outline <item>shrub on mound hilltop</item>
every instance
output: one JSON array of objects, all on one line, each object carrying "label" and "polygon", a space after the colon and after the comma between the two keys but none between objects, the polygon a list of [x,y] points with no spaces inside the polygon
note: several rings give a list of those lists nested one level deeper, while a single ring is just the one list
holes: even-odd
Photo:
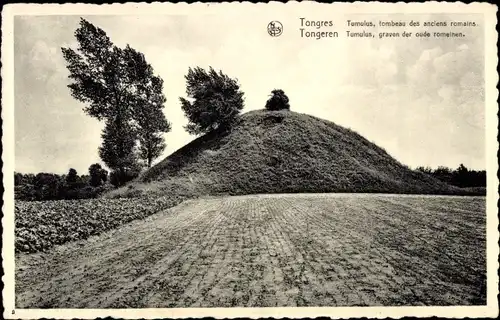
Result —
[{"label": "shrub on mound hilltop", "polygon": [[265,108],[270,111],[283,110],[290,110],[289,99],[286,95],[283,90],[279,89],[276,89],[272,91],[272,95],[268,100],[266,103]]},{"label": "shrub on mound hilltop", "polygon": [[180,97],[181,107],[189,121],[185,128],[190,134],[196,135],[203,134],[219,129],[229,128],[236,120],[244,105],[243,94],[236,79],[232,79],[221,71],[217,72],[211,67],[208,72],[199,67],[193,69],[189,68],[188,73],[185,77],[187,82],[187,87],[186,92],[189,98],[193,100],[192,102],[184,98]]}]

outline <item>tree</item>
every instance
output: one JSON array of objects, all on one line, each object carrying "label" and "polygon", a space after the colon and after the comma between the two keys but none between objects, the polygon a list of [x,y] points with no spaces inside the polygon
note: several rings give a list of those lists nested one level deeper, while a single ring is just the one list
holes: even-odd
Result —
[{"label": "tree", "polygon": [[279,110],[290,110],[289,99],[286,95],[283,90],[279,89],[276,89],[272,91],[271,96],[267,101],[265,107],[265,108],[270,111]]},{"label": "tree", "polygon": [[38,173],[34,179],[34,188],[37,200],[55,200],[60,199],[61,195],[60,195],[63,188],[61,178],[59,175],[48,173]]},{"label": "tree", "polygon": [[108,171],[102,168],[102,167],[99,163],[95,163],[95,164],[90,165],[89,169],[90,181],[90,185],[94,187],[97,187],[101,185],[105,182],[107,181]]},{"label": "tree", "polygon": [[[108,121],[102,133],[103,144],[99,149],[100,158],[105,162],[107,166],[117,172],[117,177],[126,177],[128,172],[132,171],[137,167],[136,142],[135,138],[136,136],[131,124],[118,121]],[[118,186],[123,185],[126,181],[122,181],[114,185]]]},{"label": "tree", "polygon": [[457,171],[458,174],[463,175],[467,174],[469,170],[462,164],[460,164],[456,171]]},{"label": "tree", "polygon": [[469,186],[469,182],[470,176],[469,170],[462,164],[459,165],[459,166],[453,173],[452,183],[457,186],[461,187],[465,187]]},{"label": "tree", "polygon": [[[66,61],[72,82],[68,85],[74,98],[86,104],[84,111],[89,115],[105,122],[105,127],[102,134],[103,142],[99,150],[100,157],[109,168],[119,172],[119,176],[124,176],[126,171],[137,165],[131,162],[138,160],[138,155],[134,154],[137,150],[136,145],[138,141],[147,148],[156,150],[148,153],[153,155],[157,149],[161,149],[161,145],[156,137],[170,128],[165,125],[165,118],[161,111],[166,100],[162,93],[163,81],[158,77],[153,75],[153,69],[146,61],[143,54],[136,51],[128,45],[123,49],[116,47],[102,29],[96,27],[84,19],[80,19],[80,26],[75,32],[75,36],[78,42],[78,47],[76,51],[70,48],[62,48],[63,55]],[[149,121],[155,124],[145,128],[144,124]],[[148,139],[154,139],[153,143],[149,143]]]},{"label": "tree", "polygon": [[135,97],[133,119],[134,119],[139,142],[139,157],[146,162],[149,168],[153,160],[161,155],[166,146],[163,134],[171,130],[171,125],[167,120],[162,110],[166,101],[163,91],[163,81],[160,77],[154,76],[152,67],[145,60],[144,55],[127,46],[125,50],[131,66],[131,73],[132,78],[137,84],[137,91]]},{"label": "tree", "polygon": [[438,167],[434,172],[439,175],[450,175],[452,173],[452,169],[449,168],[444,166],[438,166]]},{"label": "tree", "polygon": [[69,187],[76,185],[78,181],[78,175],[77,171],[73,168],[70,168],[68,173],[65,178],[66,183],[67,183]]},{"label": "tree", "polygon": [[36,196],[37,196],[34,184],[35,178],[35,174],[24,174],[15,172],[14,177],[14,195],[16,200],[32,201],[36,200]]},{"label": "tree", "polygon": [[77,52],[70,48],[62,48],[63,56],[68,64],[67,67],[70,72],[69,78],[74,81],[68,85],[74,98],[84,103],[88,103],[83,110],[88,114],[100,120],[111,118],[121,115],[123,119],[127,118],[125,113],[129,111],[125,102],[130,98],[131,94],[127,90],[127,80],[126,69],[123,63],[123,55],[121,50],[112,44],[109,38],[103,30],[96,27],[84,19],[80,19],[80,26],[75,32],[75,36],[78,42]]},{"label": "tree", "polygon": [[24,177],[22,173],[15,172],[14,175],[14,186],[19,186],[24,184]]},{"label": "tree", "polygon": [[428,174],[432,174],[433,172],[432,168],[428,167],[429,166],[423,167],[425,166],[420,166],[416,168],[416,170],[421,172],[424,173]]},{"label": "tree", "polygon": [[85,183],[78,174],[74,168],[70,168],[67,175],[63,176],[60,186],[59,195],[59,199],[76,199],[80,198],[79,195],[79,190],[85,187]]},{"label": "tree", "polygon": [[35,175],[30,173],[29,174],[25,174],[17,172],[15,172],[14,175],[14,184],[15,186],[29,184],[33,184],[34,182]]},{"label": "tree", "polygon": [[189,121],[185,128],[190,134],[197,135],[209,132],[218,129],[224,130],[230,128],[237,118],[244,106],[243,92],[240,91],[240,87],[236,79],[232,79],[221,71],[216,72],[211,66],[208,72],[199,67],[193,68],[189,68],[188,73],[185,77],[187,84],[186,94],[192,101],[180,97],[181,107]]},{"label": "tree", "polygon": [[34,201],[37,200],[37,193],[33,184],[21,184],[23,185],[19,185],[15,186],[14,191],[14,195],[16,200],[30,201]]}]

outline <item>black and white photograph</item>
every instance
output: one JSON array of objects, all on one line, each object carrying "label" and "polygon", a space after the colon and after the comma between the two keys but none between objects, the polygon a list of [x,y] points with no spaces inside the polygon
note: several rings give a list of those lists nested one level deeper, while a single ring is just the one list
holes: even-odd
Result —
[{"label": "black and white photograph", "polygon": [[192,317],[399,317],[403,316],[498,317],[498,187],[496,6],[482,3],[389,3],[326,4],[306,2],[240,3],[65,5],[6,5],[2,13],[2,150],[4,197],[3,217],[4,317],[12,319],[121,317],[125,318]]}]

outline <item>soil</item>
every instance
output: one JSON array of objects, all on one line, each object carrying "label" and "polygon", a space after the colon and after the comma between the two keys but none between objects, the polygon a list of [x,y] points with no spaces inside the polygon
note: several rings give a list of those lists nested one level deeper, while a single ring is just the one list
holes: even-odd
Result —
[{"label": "soil", "polygon": [[88,239],[56,247],[45,253],[16,255],[16,308],[108,308],[334,306],[351,306],[486,305],[486,222],[484,197],[467,197],[337,194],[292,194],[288,195],[260,195],[203,199],[187,201],[173,208]]}]

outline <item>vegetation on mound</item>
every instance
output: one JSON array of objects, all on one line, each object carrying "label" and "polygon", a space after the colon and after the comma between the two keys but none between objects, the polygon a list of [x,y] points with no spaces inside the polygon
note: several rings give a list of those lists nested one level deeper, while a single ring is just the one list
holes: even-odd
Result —
[{"label": "vegetation on mound", "polygon": [[186,81],[186,93],[192,102],[180,96],[181,107],[189,123],[184,127],[188,133],[195,135],[204,134],[217,129],[230,128],[238,118],[239,115],[244,106],[243,92],[241,90],[237,80],[229,77],[221,71],[217,72],[211,67],[207,71],[199,67],[188,69],[188,73],[185,77]]},{"label": "vegetation on mound", "polygon": [[[436,194],[474,194],[478,189],[462,189],[451,186],[425,172],[411,170],[394,159],[383,150],[356,133],[328,121],[290,111],[289,99],[282,89],[274,89],[265,105],[265,111],[255,111],[240,115],[244,107],[244,95],[237,80],[211,67],[207,70],[200,67],[189,68],[186,76],[186,98],[180,97],[181,108],[189,122],[184,128],[192,135],[204,134],[145,172],[141,173],[141,163],[149,167],[165,148],[164,134],[172,129],[163,112],[166,99],[163,93],[163,79],[154,73],[153,67],[147,62],[145,56],[128,45],[124,49],[114,45],[104,31],[83,18],[74,33],[78,44],[76,48],[61,48],[70,74],[71,82],[68,86],[74,98],[86,104],[83,110],[89,115],[105,122],[99,156],[111,171],[110,178],[114,185],[121,186],[141,174],[141,178],[130,186],[112,192],[108,197],[139,196],[145,193],[191,196],[222,194],[280,193],[289,192],[368,192]],[[178,187],[187,191],[182,193]]]},{"label": "vegetation on mound", "polygon": [[265,107],[265,109],[271,111],[286,110],[290,110],[289,99],[286,95],[283,90],[280,89],[276,89],[271,92],[271,96],[267,101]]},{"label": "vegetation on mound", "polygon": [[413,194],[454,194],[458,195],[475,194],[475,190],[466,190],[451,186],[425,173],[412,170],[395,160],[384,150],[353,131],[322,119],[285,110],[277,111],[258,110],[243,114],[231,130],[221,131],[213,131],[193,141],[141,175],[131,188],[118,190],[112,193],[111,198],[130,195],[131,190],[139,194],[142,192],[164,194],[175,192],[172,187],[186,181],[192,181],[191,193],[197,195],[277,193],[320,192],[408,193]]},{"label": "vegetation on mound", "polygon": [[53,201],[35,201],[31,202],[15,201],[15,252],[27,252],[31,253],[46,250],[54,246],[71,241],[85,239],[89,237],[117,227],[133,220],[145,218],[150,215],[174,206],[180,203],[184,199],[180,197],[148,197],[129,199],[96,199]]}]

